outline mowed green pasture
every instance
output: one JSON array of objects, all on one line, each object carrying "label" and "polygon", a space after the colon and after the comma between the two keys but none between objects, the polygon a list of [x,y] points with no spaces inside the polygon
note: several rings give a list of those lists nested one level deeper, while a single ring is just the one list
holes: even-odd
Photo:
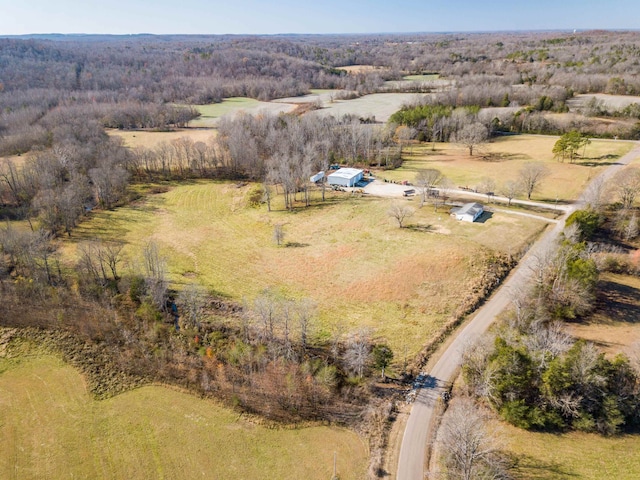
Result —
[{"label": "mowed green pasture", "polygon": [[605,479],[632,480],[640,478],[640,435],[625,435],[614,437],[604,437],[599,435],[576,432],[564,434],[555,434],[528,432],[503,423],[501,439],[506,443],[506,452],[516,455],[519,459],[512,475],[521,480],[601,480]]},{"label": "mowed green pasture", "polygon": [[[75,244],[93,238],[120,240],[126,242],[124,253],[130,266],[135,264],[146,242],[154,240],[167,260],[172,285],[176,290],[193,281],[233,301],[251,300],[269,288],[288,298],[312,298],[318,306],[317,335],[329,335],[336,327],[345,332],[362,326],[373,327],[377,336],[386,339],[396,352],[396,361],[401,362],[405,351],[409,356],[417,352],[470,295],[484,273],[483,258],[491,252],[515,253],[530,241],[545,227],[546,222],[497,212],[485,223],[458,222],[445,211],[434,212],[432,206],[425,206],[406,222],[410,228],[399,229],[387,213],[393,200],[336,193],[321,205],[318,191],[313,192],[313,204],[310,208],[298,207],[294,213],[283,211],[281,196],[272,202],[278,211],[267,212],[266,206],[252,207],[247,200],[256,186],[251,184],[238,188],[235,184],[200,181],[176,186],[166,193],[151,195],[132,205],[112,211],[98,212],[78,227],[71,238],[63,240],[64,259],[73,261]],[[287,246],[277,246],[272,238],[275,224],[283,224]],[[418,208],[418,198],[413,198],[405,203]]]},{"label": "mowed green pasture", "polygon": [[51,355],[24,355],[11,360],[0,358],[0,479],[61,479],[65,478],[136,479],[183,479],[206,478],[231,479],[328,479],[332,476],[334,452],[338,455],[337,466],[341,479],[363,479],[367,463],[367,451],[362,441],[355,433],[340,428],[320,426],[301,428],[270,428],[248,421],[237,413],[206,400],[161,386],[148,386],[97,402],[88,393],[82,376],[72,367]]},{"label": "mowed green pasture", "polygon": [[282,103],[264,102],[250,98],[242,97],[233,97],[224,99],[221,103],[202,105],[193,105],[201,114],[201,116],[189,122],[189,126],[201,128],[205,127],[209,128],[217,126],[218,119],[223,116],[232,114],[242,111],[253,114],[257,114],[264,111],[276,114],[283,112],[289,112],[294,109],[294,105]]},{"label": "mowed green pasture", "polygon": [[553,202],[574,202],[590,180],[613,162],[631,150],[633,143],[620,141],[593,140],[586,148],[584,156],[572,164],[567,161],[562,163],[553,158],[552,149],[558,137],[527,135],[499,137],[490,143],[479,146],[471,158],[468,154],[468,149],[455,144],[433,144],[422,144],[405,147],[405,162],[401,168],[383,173],[382,178],[399,181],[405,180],[414,181],[417,170],[427,168],[437,168],[453,182],[455,186],[474,188],[481,183],[483,177],[492,178],[498,185],[495,191],[500,192],[500,185],[508,180],[517,180],[519,171],[526,162],[536,161],[544,163],[550,171],[550,175],[542,181],[540,189],[531,196],[533,200]]}]

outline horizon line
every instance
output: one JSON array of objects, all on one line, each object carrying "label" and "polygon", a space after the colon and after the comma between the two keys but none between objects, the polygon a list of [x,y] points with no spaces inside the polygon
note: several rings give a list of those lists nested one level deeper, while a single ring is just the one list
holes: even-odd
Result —
[{"label": "horizon line", "polygon": [[77,37],[84,36],[103,36],[122,37],[145,36],[188,36],[199,37],[206,36],[210,37],[217,36],[250,36],[259,37],[296,36],[321,36],[394,35],[420,35],[465,34],[488,34],[503,33],[507,34],[520,33],[544,33],[548,32],[579,33],[604,31],[609,32],[639,32],[640,28],[567,28],[530,29],[486,30],[454,30],[432,31],[417,31],[395,32],[391,31],[383,32],[333,32],[315,33],[293,32],[265,33],[151,33],[147,32],[129,33],[98,33],[76,32],[71,33],[49,32],[36,32],[20,34],[0,34],[0,38],[28,37],[41,36]]}]

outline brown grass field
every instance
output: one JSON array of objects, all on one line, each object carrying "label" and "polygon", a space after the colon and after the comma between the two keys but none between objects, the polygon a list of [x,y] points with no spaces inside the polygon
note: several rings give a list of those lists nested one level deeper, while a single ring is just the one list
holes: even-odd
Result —
[{"label": "brown grass field", "polygon": [[309,426],[302,428],[274,428],[259,424],[213,402],[160,386],[148,386],[97,402],[88,393],[82,375],[54,356],[27,351],[11,359],[0,357],[0,479],[28,479],[98,478],[105,479],[181,479],[206,478],[235,479],[312,479],[325,480],[331,478],[335,451],[340,479],[362,479],[366,470],[368,455],[364,443],[354,432],[335,427]]},{"label": "brown grass field", "polygon": [[640,435],[625,435],[614,437],[604,437],[599,435],[575,432],[564,434],[553,434],[528,432],[501,422],[502,438],[507,444],[506,451],[519,456],[516,467],[512,472],[513,477],[522,480],[601,480],[605,479],[632,480],[640,477]]},{"label": "brown grass field", "polygon": [[[492,251],[515,254],[546,226],[545,222],[496,212],[486,223],[462,224],[442,211],[435,213],[430,205],[418,210],[408,223],[411,228],[399,229],[387,213],[392,200],[339,193],[324,204],[298,209],[293,213],[282,211],[267,212],[265,206],[250,207],[247,200],[255,186],[250,184],[237,189],[235,184],[204,182],[176,186],[166,193],[149,196],[133,205],[106,212],[98,212],[76,230],[70,240],[63,240],[66,260],[72,261],[76,242],[94,238],[118,239],[127,243],[125,251],[129,265],[135,264],[145,243],[154,238],[167,260],[172,285],[179,289],[194,281],[233,301],[251,300],[268,288],[292,298],[308,297],[317,302],[319,317],[316,334],[325,336],[335,329],[350,330],[362,326],[373,327],[378,337],[385,338],[396,352],[396,361],[402,362],[404,351],[411,357],[451,317],[484,273],[484,258]],[[278,247],[273,240],[274,226],[283,223],[288,247]],[[278,197],[273,204],[282,209],[282,200]],[[417,207],[417,198],[407,202]]]},{"label": "brown grass field", "polygon": [[366,73],[375,71],[388,70],[388,67],[383,67],[371,65],[351,65],[347,66],[340,67],[337,69],[346,71],[348,73],[353,74]]},{"label": "brown grass field", "polygon": [[570,325],[570,330],[573,335],[593,342],[600,346],[604,351],[611,355],[628,350],[631,345],[640,341],[640,279],[633,276],[608,273],[601,275],[599,282],[599,296],[598,307],[590,319],[584,322]]},{"label": "brown grass field", "polygon": [[412,102],[416,99],[417,94],[413,93],[377,93],[362,96],[354,99],[346,100],[337,100],[324,104],[322,109],[313,111],[308,114],[313,115],[318,115],[322,116],[331,115],[337,117],[349,114],[364,117],[375,117],[376,121],[381,122],[386,122],[392,114],[401,109],[404,104],[408,104]]},{"label": "brown grass field", "polygon": [[195,142],[208,142],[210,138],[216,135],[216,130],[212,129],[194,128],[184,128],[166,132],[161,132],[138,130],[131,131],[117,130],[113,129],[107,131],[110,136],[119,137],[123,139],[125,146],[132,148],[141,147],[148,148],[152,148],[164,142],[169,143],[174,140],[184,137],[189,137]]},{"label": "brown grass field", "polygon": [[383,173],[380,177],[398,181],[406,180],[413,181],[417,170],[424,168],[438,168],[457,186],[463,186],[473,188],[480,183],[483,177],[491,177],[499,185],[508,180],[517,180],[518,172],[526,162],[536,161],[545,163],[552,173],[542,182],[540,191],[533,193],[532,200],[555,202],[569,202],[574,201],[590,179],[632,148],[632,142],[593,140],[585,151],[585,156],[573,164],[557,162],[553,157],[552,148],[558,137],[526,135],[500,137],[490,143],[480,146],[477,156],[469,157],[467,149],[454,144],[435,144],[435,151],[432,144],[424,144],[405,147],[405,162],[401,168]]}]

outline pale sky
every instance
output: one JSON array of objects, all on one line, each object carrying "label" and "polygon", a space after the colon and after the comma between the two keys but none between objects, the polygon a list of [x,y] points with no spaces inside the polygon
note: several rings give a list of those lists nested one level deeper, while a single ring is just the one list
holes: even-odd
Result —
[{"label": "pale sky", "polygon": [[435,32],[576,29],[640,29],[640,0],[484,0],[283,0],[279,1],[237,0],[0,0],[0,35],[9,35],[35,33],[174,34],[226,34],[333,33]]}]

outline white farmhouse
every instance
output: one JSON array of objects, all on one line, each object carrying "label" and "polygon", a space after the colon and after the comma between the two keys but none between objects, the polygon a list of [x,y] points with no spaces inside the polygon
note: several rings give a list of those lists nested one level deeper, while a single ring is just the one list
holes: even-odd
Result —
[{"label": "white farmhouse", "polygon": [[329,185],[336,185],[346,187],[353,187],[363,178],[364,174],[363,170],[352,168],[340,168],[340,169],[331,174],[327,176],[327,180]]},{"label": "white farmhouse", "polygon": [[470,222],[474,222],[477,218],[481,216],[484,211],[483,206],[478,203],[467,203],[458,209],[452,212],[455,216],[457,220],[465,221]]}]

